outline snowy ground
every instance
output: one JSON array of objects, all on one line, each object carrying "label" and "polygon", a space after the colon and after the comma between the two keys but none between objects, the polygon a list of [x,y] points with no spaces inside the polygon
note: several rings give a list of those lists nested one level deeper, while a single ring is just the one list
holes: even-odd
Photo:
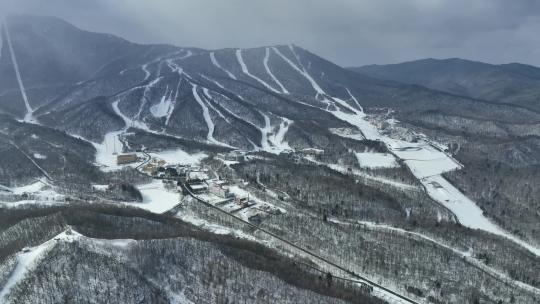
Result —
[{"label": "snowy ground", "polygon": [[27,199],[13,202],[4,202],[0,200],[0,207],[15,208],[24,205],[30,205],[34,204],[45,205],[49,206],[50,205],[62,204],[65,203],[65,196],[56,192],[53,187],[48,184],[45,179],[42,179],[30,184],[23,186],[19,187],[11,188],[12,194],[21,195],[25,193],[31,196]]},{"label": "snowy ground", "polygon": [[536,255],[540,257],[540,249],[533,246],[503,230],[484,216],[482,210],[471,200],[464,195],[442,176],[438,175],[424,178],[422,182],[426,187],[426,189],[431,197],[441,203],[452,211],[457,217],[462,225],[474,229],[479,229],[503,236],[511,240],[525,248]]},{"label": "snowy ground", "polygon": [[189,154],[181,149],[176,149],[174,150],[168,150],[157,152],[152,152],[148,154],[152,157],[158,158],[163,160],[169,164],[190,164],[194,165],[199,163],[203,159],[207,157],[207,155],[201,152],[193,154]]},{"label": "snowy ground", "polygon": [[461,165],[455,160],[429,144],[423,141],[412,143],[400,140],[385,137],[383,140],[387,145],[391,152],[404,161],[406,165],[410,168],[412,173],[419,179],[448,172],[456,169],[460,169]]},{"label": "snowy ground", "polygon": [[112,171],[120,169],[124,166],[120,165],[117,165],[117,155],[122,153],[123,144],[119,139],[119,135],[125,131],[121,130],[107,133],[104,138],[104,141],[100,144],[93,143],[93,144],[97,151],[96,156],[96,163],[100,165],[103,171]]},{"label": "snowy ground", "polygon": [[362,135],[363,134],[358,132],[358,130],[354,130],[350,128],[330,128],[329,131],[334,134],[343,137],[361,141],[365,139],[366,138]]},{"label": "snowy ground", "polygon": [[54,247],[55,243],[59,241],[70,242],[76,239],[81,235],[75,232],[66,233],[68,232],[63,232],[52,239],[36,247],[28,248],[28,252],[22,252],[17,255],[17,264],[15,268],[1,290],[0,291],[0,302],[2,302],[12,289],[14,287],[25,278],[26,274],[37,266],[40,260],[48,250]]},{"label": "snowy ground", "polygon": [[[461,251],[445,244],[443,242],[417,232],[409,231],[403,229],[381,224],[370,222],[361,221],[357,223],[373,229],[377,229],[391,231],[410,236],[411,237],[428,241],[451,251],[465,259],[470,263],[481,268],[485,271],[507,282],[511,282],[515,286],[535,293],[540,295],[540,289],[513,279],[501,272],[488,266],[482,262],[474,258],[472,253],[474,249],[472,248],[468,251]],[[338,223],[339,224],[348,224],[337,220],[331,219],[329,221]]]},{"label": "snowy ground", "polygon": [[[462,168],[461,164],[441,150],[442,147],[435,147],[431,143],[424,141],[413,143],[382,135],[376,127],[366,119],[366,115],[358,101],[347,88],[352,101],[356,103],[359,108],[354,108],[346,101],[326,94],[316,82],[302,66],[298,66],[281,53],[277,48],[271,49],[294,69],[308,80],[316,92],[316,99],[324,98],[321,102],[335,105],[331,111],[327,105],[327,111],[337,118],[357,127],[365,139],[383,142],[395,156],[404,162],[411,171],[423,184],[431,197],[446,206],[455,213],[458,219],[465,225],[469,227],[483,230],[506,237],[539,256],[540,250],[509,234],[489,221],[474,202],[467,198],[452,185],[441,177],[443,173]],[[339,135],[347,137],[348,133],[344,133],[340,130],[332,130]],[[334,169],[340,171],[339,165],[329,165]],[[291,50],[296,57],[294,46],[290,46]],[[438,182],[438,186],[434,187],[433,181]],[[392,125],[397,121],[391,121]]]},{"label": "snowy ground", "polygon": [[148,184],[137,186],[137,188],[141,193],[143,197],[143,203],[127,203],[131,206],[140,208],[156,213],[163,213],[171,209],[179,203],[179,193],[173,190],[171,191],[166,190],[161,180],[155,180]]},{"label": "snowy ground", "polygon": [[365,168],[394,168],[399,167],[398,163],[397,163],[395,158],[392,154],[386,153],[378,153],[362,152],[360,153],[355,153],[359,163],[360,167]]}]

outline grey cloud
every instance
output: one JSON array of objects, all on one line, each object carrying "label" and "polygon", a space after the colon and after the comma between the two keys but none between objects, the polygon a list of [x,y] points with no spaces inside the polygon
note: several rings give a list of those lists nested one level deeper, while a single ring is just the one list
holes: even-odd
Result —
[{"label": "grey cloud", "polygon": [[170,43],[182,46],[194,46],[213,49],[227,47],[251,47],[274,44],[295,43],[344,66],[377,63],[390,63],[429,57],[439,58],[458,57],[495,63],[518,62],[540,65],[540,40],[535,33],[540,26],[540,1],[531,0],[368,0],[131,0],[0,0],[0,12],[28,13],[58,16],[84,29],[113,33],[137,42]]}]

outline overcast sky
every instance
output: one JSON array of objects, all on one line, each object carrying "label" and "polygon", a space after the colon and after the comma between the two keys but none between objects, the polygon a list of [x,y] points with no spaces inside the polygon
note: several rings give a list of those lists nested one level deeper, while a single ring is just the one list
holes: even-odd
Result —
[{"label": "overcast sky", "polygon": [[0,14],[23,13],[58,16],[84,29],[115,34],[136,42],[170,43],[181,46],[193,46],[211,49],[229,47],[253,47],[266,45],[294,43],[337,63],[343,66],[392,63],[430,57],[435,58],[457,57],[493,63],[521,62],[540,66],[540,0],[261,0],[0,0]]}]

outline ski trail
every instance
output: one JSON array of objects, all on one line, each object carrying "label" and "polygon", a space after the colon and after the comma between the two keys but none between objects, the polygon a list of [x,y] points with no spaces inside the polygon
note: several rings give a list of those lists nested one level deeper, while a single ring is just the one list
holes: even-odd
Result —
[{"label": "ski trail", "polygon": [[25,115],[24,120],[26,122],[35,122],[33,115],[33,111],[30,105],[25,89],[20,72],[15,52],[12,45],[11,38],[7,22],[4,18],[3,22],[8,48],[10,52],[13,65],[20,90],[27,112]]},{"label": "ski trail", "polygon": [[178,83],[174,97],[172,101],[172,107],[171,105],[170,110],[167,114],[166,118],[165,125],[168,126],[169,122],[175,107],[179,92],[180,86],[182,82],[182,78],[180,78]]},{"label": "ski trail", "polygon": [[237,80],[237,79],[234,74],[229,71],[221,66],[217,60],[215,56],[214,52],[210,52],[209,54],[212,64],[224,72],[231,78],[235,80]]},{"label": "ski trail", "polygon": [[161,77],[159,77],[155,79],[150,83],[146,85],[144,90],[143,95],[140,101],[140,106],[138,111],[134,118],[135,119],[139,119],[141,114],[144,109],[144,107],[147,103],[148,101],[148,97],[147,97],[150,92],[150,89],[161,80]]},{"label": "ski trail", "polygon": [[483,215],[482,209],[473,201],[467,197],[453,185],[441,175],[435,175],[420,179],[421,182],[426,188],[428,195],[452,211],[459,220],[462,225],[474,229],[480,229],[504,237],[526,249],[537,256],[540,256],[540,248],[537,248],[511,234],[499,226]]},{"label": "ski trail", "polygon": [[360,111],[364,112],[363,108],[358,101],[352,94],[348,88],[346,88],[346,92],[347,91],[349,95],[353,100],[356,104],[360,110]]},{"label": "ski trail", "polygon": [[192,84],[192,93],[196,100],[199,104],[201,107],[203,111],[203,116],[206,122],[208,128],[207,139],[211,143],[223,146],[230,146],[226,144],[218,141],[213,137],[215,126],[211,118],[209,110],[202,98],[199,95],[197,91],[198,85],[194,84]]},{"label": "ski trail", "polygon": [[[211,102],[207,102],[208,106],[213,110],[222,118],[228,123],[230,124],[229,120],[217,109],[213,106]],[[203,91],[207,99],[207,101],[210,100],[212,100],[212,97],[208,89],[207,88],[203,88]]]},{"label": "ski trail", "polygon": [[289,93],[283,85],[274,75],[271,71],[268,65],[269,58],[270,54],[269,48],[267,46],[265,49],[265,56],[263,61],[265,68],[267,72],[273,80],[273,81],[279,85],[281,89],[284,94],[289,94]]},{"label": "ski trail", "polygon": [[278,131],[270,136],[269,137],[269,141],[279,150],[284,150],[291,149],[287,142],[285,142],[285,136],[288,131],[289,128],[293,121],[286,118],[282,117],[282,122],[280,123]]},{"label": "ski trail", "polygon": [[[352,113],[346,113],[339,110],[331,111],[327,111],[339,119],[345,121],[358,128],[366,139],[382,141],[394,155],[399,159],[404,160],[404,164],[408,167],[418,180],[425,188],[426,193],[433,199],[449,209],[455,215],[462,225],[472,229],[479,229],[497,235],[501,236],[511,241],[515,244],[527,250],[537,256],[540,256],[540,249],[520,239],[503,229],[486,217],[476,203],[463,194],[453,185],[444,178],[441,174],[452,169],[460,168],[461,166],[455,159],[441,152],[436,152],[414,143],[405,142],[388,137],[379,133],[379,130],[371,123],[365,119],[366,115],[365,113],[351,106],[343,100],[333,97],[334,101],[345,108],[349,109]],[[416,162],[408,162],[407,151],[398,149],[404,145],[414,147],[419,149],[415,156],[417,157]],[[423,173],[426,169],[423,165],[419,165],[418,162],[428,162],[430,161],[437,162],[430,167],[436,168],[439,172],[426,175]],[[442,154],[445,158],[434,158],[434,155]],[[446,168],[451,161],[452,167]]]},{"label": "ski trail", "polygon": [[172,100],[172,96],[174,92],[174,89],[169,89],[169,86],[167,85],[164,95],[161,98],[160,102],[149,107],[150,112],[154,117],[159,118],[166,117],[170,111],[173,102]]},{"label": "ski trail", "polygon": [[326,94],[313,78],[307,72],[303,66],[301,70],[295,63],[294,63],[288,58],[284,55],[275,47],[271,47],[274,52],[278,55],[286,62],[295,70],[306,78],[316,92],[317,96],[321,95],[325,96]]},{"label": "ski trail", "polygon": [[272,132],[272,129],[269,117],[265,114],[261,112],[259,113],[264,117],[265,125],[263,128],[258,128],[261,132],[262,136],[261,141],[261,146],[262,150],[267,151],[271,151],[271,146],[268,139],[268,134]]},{"label": "ski trail", "polygon": [[215,80],[212,79],[206,76],[201,74],[201,78],[202,77],[207,80],[213,83],[220,88],[225,90],[226,88],[221,84]]},{"label": "ski trail", "polygon": [[177,58],[177,59],[181,60],[192,56],[193,54],[191,50],[186,50],[188,51],[181,49],[186,52],[186,54],[182,56]]},{"label": "ski trail", "polygon": [[45,170],[31,157],[22,150],[18,145],[13,142],[10,141],[10,144],[14,147],[30,161],[49,181],[54,181],[54,179],[48,174],[46,170]]},{"label": "ski trail", "polygon": [[236,49],[236,56],[239,63],[241,67],[243,73],[254,79],[270,90],[274,92],[279,94],[280,92],[272,87],[264,81],[256,76],[250,73],[244,61],[243,62],[242,53],[241,55],[242,50],[238,49],[237,51]]},{"label": "ski trail", "polygon": [[143,65],[142,64],[141,68],[145,74],[145,76],[143,80],[144,81],[146,81],[151,75],[150,71],[148,69],[148,63]]},{"label": "ski trail", "polygon": [[[166,58],[167,57],[173,56],[180,53],[181,52],[185,52],[187,53],[183,56],[176,58],[179,59],[184,59],[193,55],[193,53],[189,50],[180,49],[182,50],[178,51],[164,55],[157,57],[157,58],[146,63],[141,65],[140,67],[145,74],[145,76],[143,80],[142,79],[143,82],[147,80],[151,77],[151,73],[148,69],[148,66],[152,64],[157,63],[159,62],[161,67],[162,60]],[[122,75],[125,70],[120,72]],[[173,59],[167,59],[167,61],[171,60]],[[158,70],[158,74],[159,76],[159,72]]]},{"label": "ski trail", "polygon": [[120,101],[114,101],[112,105],[114,112],[123,119],[126,126],[124,129],[125,132],[130,127],[141,129],[150,132],[152,132],[148,127],[147,125],[140,121],[136,121],[132,119],[131,119],[121,112],[121,111],[118,106],[119,102]]}]

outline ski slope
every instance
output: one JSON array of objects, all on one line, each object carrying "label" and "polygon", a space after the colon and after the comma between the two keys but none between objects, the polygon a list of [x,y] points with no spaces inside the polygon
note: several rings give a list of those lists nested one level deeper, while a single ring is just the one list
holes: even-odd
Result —
[{"label": "ski slope", "polygon": [[468,198],[449,182],[445,178],[440,175],[427,177],[421,181],[425,186],[428,193],[431,197],[442,204],[453,212],[457,217],[462,225],[474,229],[480,229],[498,235],[502,236],[518,244],[531,252],[537,256],[540,256],[540,249],[533,246],[503,230],[483,215],[483,211],[470,199]]},{"label": "ski slope", "polygon": [[[301,68],[294,63],[288,58],[284,55],[275,47],[271,47],[274,52],[278,55],[290,66],[305,78],[306,78],[316,92],[316,96],[322,95],[326,95],[326,94],[313,78],[307,72],[304,67]],[[292,45],[291,48],[293,50]]]},{"label": "ski slope", "polygon": [[29,252],[22,252],[17,255],[17,264],[0,291],[0,302],[4,303],[11,290],[18,284],[23,281],[28,273],[37,267],[40,261],[50,249],[52,249],[57,241],[71,242],[79,237],[79,234],[73,232],[69,234],[65,232],[63,232],[48,241],[35,247],[28,248]]},{"label": "ski slope", "polygon": [[247,66],[243,60],[242,55],[242,50],[238,49],[235,53],[238,61],[241,67],[243,73],[262,84],[264,86],[268,89],[274,92],[279,94],[280,92],[261,79],[254,75],[250,73],[247,67]]},{"label": "ski slope", "polygon": [[[287,142],[285,140],[286,133],[287,133],[290,126],[293,122],[292,120],[282,117],[281,118],[281,123],[277,127],[277,131],[276,131],[268,136],[268,141],[272,144],[274,148],[272,150],[281,152],[285,150],[291,150],[291,148]],[[275,127],[274,130],[276,129]]]},{"label": "ski slope", "polygon": [[33,110],[30,105],[22,79],[17,60],[16,55],[14,51],[8,26],[7,22],[5,19],[3,22],[3,26],[5,33],[7,45],[10,52],[11,58],[16,75],[16,77],[19,87],[25,106],[27,112],[24,117],[24,122],[35,122],[33,115]]},{"label": "ski slope", "polygon": [[216,144],[224,146],[229,146],[225,144],[216,140],[213,136],[215,126],[211,118],[209,110],[207,106],[197,91],[198,85],[194,84],[192,84],[192,93],[195,98],[197,102],[201,107],[203,112],[203,116],[208,128],[207,139],[210,143]]},{"label": "ski slope", "polygon": [[383,142],[391,152],[407,166],[411,172],[424,186],[429,196],[451,210],[456,216],[461,224],[472,229],[480,229],[506,238],[540,257],[540,249],[535,247],[503,230],[484,216],[480,208],[450,183],[440,175],[444,173],[462,168],[460,163],[428,142],[422,141],[413,143],[398,139],[391,138],[380,133],[377,128],[365,119],[366,115],[360,110],[355,109],[342,100],[334,97],[335,102],[354,113],[344,113],[340,108],[330,112],[335,116],[357,127],[367,139]]},{"label": "ski slope", "polygon": [[158,77],[144,87],[144,90],[142,98],[141,97],[139,109],[137,113],[133,119],[138,120],[148,102],[150,91],[162,78]]},{"label": "ski slope", "polygon": [[210,52],[209,54],[212,64],[218,68],[219,69],[226,73],[229,77],[235,80],[237,80],[236,76],[232,73],[226,69],[221,66],[217,60],[215,56],[214,52]]},{"label": "ski slope", "polygon": [[266,71],[272,79],[281,89],[282,93],[286,94],[290,94],[289,93],[283,85],[271,71],[269,66],[268,64],[270,55],[270,51],[268,47],[266,47],[265,50],[265,56],[263,60],[264,68],[265,66]]}]

